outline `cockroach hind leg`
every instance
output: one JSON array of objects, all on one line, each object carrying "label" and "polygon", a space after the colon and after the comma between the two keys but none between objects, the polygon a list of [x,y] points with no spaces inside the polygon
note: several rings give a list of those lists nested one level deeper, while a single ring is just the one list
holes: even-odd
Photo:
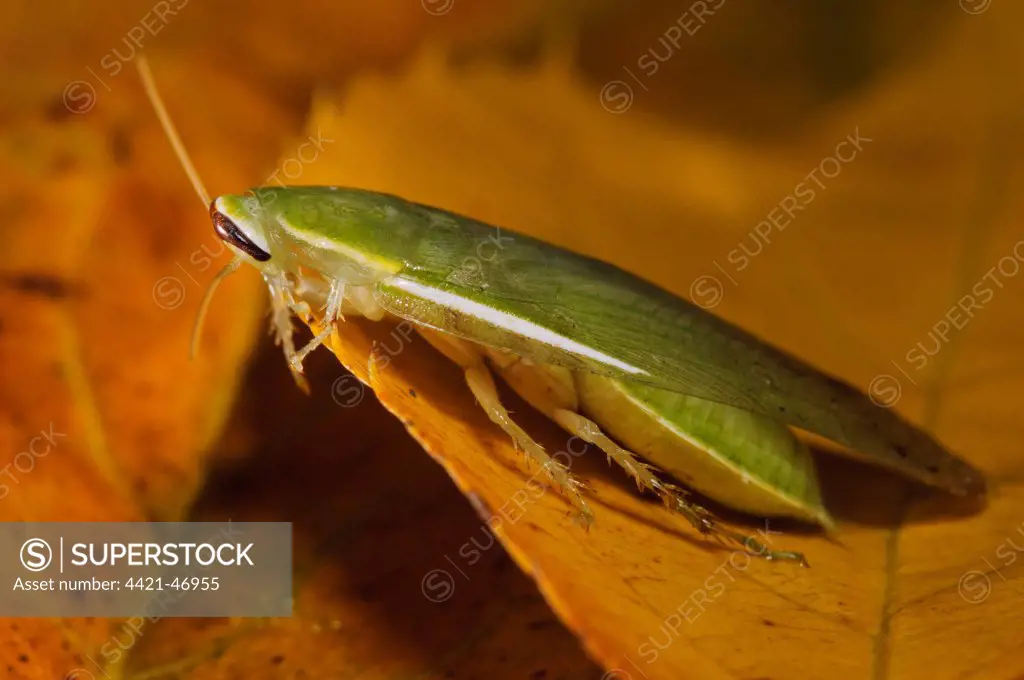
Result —
[{"label": "cockroach hind leg", "polygon": [[602,450],[610,462],[614,461],[635,481],[639,491],[650,490],[662,497],[666,504],[670,504],[681,490],[658,479],[655,467],[638,460],[633,453],[621,447],[603,433],[596,423],[576,413],[563,409],[557,409],[552,415],[555,421],[565,430]]},{"label": "cockroach hind leg", "polygon": [[757,557],[770,561],[793,561],[806,568],[810,566],[803,554],[799,552],[780,550],[769,550],[765,544],[753,536],[740,533],[719,525],[712,514],[705,508],[682,497],[678,497],[675,502],[673,509],[683,515],[700,534],[718,539],[724,543],[739,548],[752,557]]},{"label": "cockroach hind leg", "polygon": [[683,515],[701,535],[713,537],[741,548],[750,555],[770,560],[784,560],[795,561],[804,566],[809,566],[801,553],[786,551],[772,551],[754,536],[747,536],[720,526],[709,511],[688,499],[686,491],[661,479],[656,468],[639,460],[633,453],[621,447],[602,432],[597,424],[578,414],[564,409],[559,409],[552,414],[558,424],[569,432],[598,447],[613,461],[625,470],[634,480],[641,491],[650,490],[660,497],[667,507]]},{"label": "cockroach hind leg", "polygon": [[706,518],[708,512],[685,499],[688,492],[663,480],[655,467],[638,459],[635,454],[621,447],[604,433],[596,423],[572,411],[560,409],[553,412],[552,417],[565,430],[602,450],[610,460],[619,465],[635,482],[640,491],[650,491],[658,495],[667,507],[677,510],[684,509],[688,520],[702,533],[708,533],[711,526]]},{"label": "cockroach hind leg", "polygon": [[512,438],[517,447],[522,450],[529,460],[536,462],[549,478],[576,509],[575,520],[588,528],[593,522],[593,513],[582,497],[583,484],[572,475],[567,467],[547,454],[543,447],[513,421],[500,400],[496,386],[487,366],[481,361],[464,367],[466,381],[475,397],[490,419]]}]

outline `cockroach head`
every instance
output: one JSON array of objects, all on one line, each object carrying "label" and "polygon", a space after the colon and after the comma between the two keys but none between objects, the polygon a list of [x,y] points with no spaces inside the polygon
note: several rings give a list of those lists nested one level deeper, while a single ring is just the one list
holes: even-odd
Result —
[{"label": "cockroach head", "polygon": [[194,357],[197,353],[204,320],[214,293],[221,281],[237,269],[245,261],[265,273],[275,271],[276,267],[272,262],[267,231],[264,226],[265,211],[259,197],[223,195],[210,202],[209,207],[210,216],[216,233],[236,255],[214,278],[202,298],[193,329],[190,354]]},{"label": "cockroach head", "polygon": [[210,205],[210,215],[216,234],[230,247],[243,258],[259,268],[271,259],[269,243],[263,221],[264,212],[258,198],[251,196],[240,196],[224,195],[213,200]]}]

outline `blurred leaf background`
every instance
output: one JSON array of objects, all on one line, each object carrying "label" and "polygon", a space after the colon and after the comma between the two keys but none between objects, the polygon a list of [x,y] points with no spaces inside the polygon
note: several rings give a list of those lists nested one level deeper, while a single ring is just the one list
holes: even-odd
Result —
[{"label": "blurred leaf background", "polygon": [[[1020,262],[1022,54],[1014,31],[1023,10],[1001,1],[782,3],[446,0],[231,5],[181,1],[41,4],[15,0],[0,7],[0,236],[0,462],[5,466],[2,521],[231,519],[295,521],[296,615],[288,620],[162,620],[133,633],[118,620],[0,620],[0,673],[16,678],[486,678],[1016,677],[1024,672],[1016,615],[1021,597],[1021,456],[1022,319]],[[533,234],[615,263],[684,295],[891,402],[992,475],[988,505],[968,508],[849,462],[821,458],[826,500],[841,524],[835,543],[787,525],[778,545],[807,551],[812,571],[742,561],[700,543],[591,455],[579,463],[598,490],[597,525],[588,535],[573,527],[554,493],[536,500],[522,520],[495,525],[494,516],[531,474],[472,404],[455,371],[419,343],[400,353],[379,387],[388,411],[325,351],[309,364],[313,396],[299,394],[265,335],[262,283],[250,272],[227,283],[212,308],[200,358],[189,363],[186,343],[202,288],[225,257],[126,60],[145,50],[168,106],[211,193],[237,192],[268,181],[346,184],[393,192]],[[869,138],[785,228],[755,231],[844,138]],[[936,329],[952,306],[986,280],[993,294],[968,321],[937,342]],[[387,329],[358,326],[336,350],[358,374],[372,339],[388,343]],[[50,456],[14,459],[40,430],[62,433]],[[565,439],[520,404],[517,414],[554,449]],[[324,140],[314,162],[288,164],[309,138]],[[907,358],[918,344],[937,348],[922,367]],[[742,243],[753,253],[742,270],[731,256]]]}]

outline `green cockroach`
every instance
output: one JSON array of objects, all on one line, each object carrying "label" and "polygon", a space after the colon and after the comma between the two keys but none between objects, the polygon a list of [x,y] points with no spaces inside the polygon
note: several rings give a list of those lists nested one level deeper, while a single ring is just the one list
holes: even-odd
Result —
[{"label": "green cockroach", "polygon": [[[665,479],[666,475],[734,509],[759,516],[789,516],[830,528],[833,522],[822,502],[813,458],[791,427],[827,438],[870,462],[961,496],[983,492],[984,476],[929,435],[855,388],[820,371],[693,304],[613,266],[477,220],[382,193],[342,187],[265,187],[209,200],[166,113],[144,60],[138,63],[151,101],[210,215],[216,232],[236,255],[211,286],[200,312],[200,319],[216,283],[244,262],[258,268],[269,287],[275,332],[293,371],[300,380],[303,357],[325,341],[342,315],[361,315],[373,321],[391,317],[410,323],[430,344],[461,366],[470,389],[485,412],[550,477],[587,523],[593,517],[576,478],[512,420],[501,402],[491,373],[498,373],[517,394],[570,433],[600,448],[644,489],[654,492],[702,533],[716,535],[769,558],[804,560],[799,553],[766,550],[760,543],[717,524],[710,513]],[[322,331],[301,349],[293,345],[291,316],[308,319],[314,306],[322,309]],[[497,245],[493,257],[475,257],[479,245],[490,241]]]}]

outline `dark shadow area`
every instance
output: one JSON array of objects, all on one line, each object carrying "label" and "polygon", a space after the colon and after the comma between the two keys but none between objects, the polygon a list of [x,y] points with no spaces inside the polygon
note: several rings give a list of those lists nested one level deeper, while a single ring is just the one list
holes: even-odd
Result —
[{"label": "dark shadow area", "polygon": [[[492,677],[596,678],[602,674],[554,615],[530,579],[521,573],[444,472],[409,436],[400,422],[383,408],[370,390],[342,406],[332,398],[332,384],[353,379],[325,349],[312,354],[306,366],[313,393],[307,397],[293,385],[278,348],[266,341],[253,364],[221,444],[224,454],[209,478],[192,516],[194,520],[293,521],[295,616],[273,633],[283,651],[300,648],[293,637],[315,628],[326,655],[345,638],[346,668],[404,666],[371,653],[376,638],[414,668],[416,659],[443,659],[446,666],[432,669],[431,676]],[[211,651],[223,647],[244,655],[246,637],[227,645],[228,630],[212,625],[206,635]],[[302,661],[283,654],[281,665],[301,670]],[[365,655],[351,640],[368,634]],[[160,625],[187,626],[195,623],[167,621]],[[267,654],[264,664],[279,656]]]}]

